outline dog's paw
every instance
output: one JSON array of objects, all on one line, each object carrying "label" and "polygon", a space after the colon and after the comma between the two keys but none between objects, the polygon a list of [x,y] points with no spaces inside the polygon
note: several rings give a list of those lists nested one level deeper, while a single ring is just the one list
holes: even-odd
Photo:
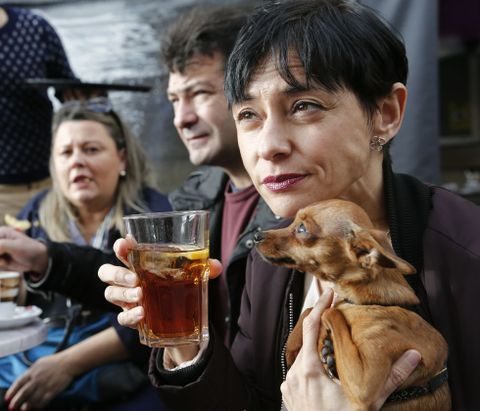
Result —
[{"label": "dog's paw", "polygon": [[335,360],[335,356],[333,344],[330,338],[326,337],[323,341],[323,344],[320,353],[320,359],[324,366],[325,370],[327,374],[330,379],[338,379],[338,376],[336,368]]}]

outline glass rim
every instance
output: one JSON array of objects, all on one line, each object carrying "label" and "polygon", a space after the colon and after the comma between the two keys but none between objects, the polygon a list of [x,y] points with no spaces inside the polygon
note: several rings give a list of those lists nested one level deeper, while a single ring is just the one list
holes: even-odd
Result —
[{"label": "glass rim", "polygon": [[177,211],[157,212],[152,212],[132,214],[122,217],[123,221],[132,220],[149,219],[156,218],[160,218],[179,217],[189,215],[208,215],[210,211],[206,210],[185,210],[181,211]]}]

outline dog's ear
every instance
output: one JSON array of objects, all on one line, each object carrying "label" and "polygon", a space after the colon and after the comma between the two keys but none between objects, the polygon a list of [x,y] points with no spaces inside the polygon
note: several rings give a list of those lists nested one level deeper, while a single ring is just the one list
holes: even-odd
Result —
[{"label": "dog's ear", "polygon": [[390,245],[386,234],[378,230],[371,230],[361,229],[357,231],[352,231],[351,242],[352,251],[356,254],[358,261],[364,269],[374,269],[376,265],[386,268],[396,268],[404,275],[414,274],[416,271],[412,265],[395,255]]}]

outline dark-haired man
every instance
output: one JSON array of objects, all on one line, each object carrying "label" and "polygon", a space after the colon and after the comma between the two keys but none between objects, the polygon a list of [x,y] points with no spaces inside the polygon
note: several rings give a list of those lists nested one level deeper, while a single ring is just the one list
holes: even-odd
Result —
[{"label": "dark-haired man", "polygon": [[246,20],[246,9],[242,7],[216,6],[194,8],[180,16],[168,29],[162,41],[162,55],[169,72],[167,95],[174,109],[174,124],[189,153],[190,161],[195,165],[216,167],[202,167],[193,173],[181,187],[168,197],[176,210],[207,209],[211,211],[210,238],[211,256],[220,259],[224,267],[223,275],[209,282],[210,318],[219,332],[226,335],[225,341],[228,345],[236,332],[241,293],[243,288],[246,258],[253,245],[253,234],[257,231],[275,224],[278,220],[257,193],[243,165],[238,146],[235,125],[224,94],[224,68],[239,30]]}]

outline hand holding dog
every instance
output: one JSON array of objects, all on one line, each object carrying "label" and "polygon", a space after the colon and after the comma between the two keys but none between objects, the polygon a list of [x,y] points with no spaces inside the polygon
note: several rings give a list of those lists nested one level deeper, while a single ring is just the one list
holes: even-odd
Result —
[{"label": "hand holding dog", "polygon": [[[318,354],[318,337],[320,329],[322,313],[332,304],[333,293],[331,289],[323,293],[319,301],[303,322],[303,345],[295,361],[287,374],[285,382],[281,386],[283,399],[288,411],[311,411],[319,409],[326,410],[352,410],[352,406],[348,401],[340,385],[327,377]],[[419,353],[414,350],[408,350],[393,365],[388,379],[385,384],[382,395],[375,402],[376,409],[380,409],[389,395],[403,383],[416,367],[421,358]]]}]

